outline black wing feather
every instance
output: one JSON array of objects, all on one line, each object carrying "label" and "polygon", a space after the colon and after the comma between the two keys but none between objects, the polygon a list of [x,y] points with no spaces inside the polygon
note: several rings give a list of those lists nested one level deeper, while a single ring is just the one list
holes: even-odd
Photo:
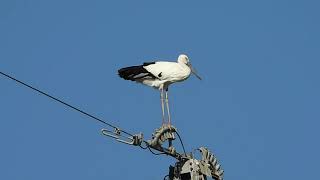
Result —
[{"label": "black wing feather", "polygon": [[158,78],[146,70],[143,66],[148,66],[146,65],[154,64],[154,62],[150,62],[148,63],[143,63],[143,65],[137,66],[133,66],[122,68],[118,70],[118,75],[122,78],[126,80],[137,81],[135,80],[140,80],[144,78],[154,78],[154,79]]}]

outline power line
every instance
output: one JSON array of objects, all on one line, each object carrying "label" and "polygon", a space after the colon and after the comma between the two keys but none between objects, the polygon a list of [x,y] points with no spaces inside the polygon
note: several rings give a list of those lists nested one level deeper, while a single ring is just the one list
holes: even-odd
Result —
[{"label": "power line", "polygon": [[[99,118],[84,111],[63,101],[57,98],[52,96],[47,93],[32,86],[17,79],[7,74],[0,71],[0,74],[18,83],[41,94],[44,95],[49,98],[64,105],[77,111],[97,121],[107,125],[115,129],[120,129],[115,126]],[[134,136],[132,134],[127,132],[123,130],[119,130],[122,132],[130,136]]]},{"label": "power line", "polygon": [[[63,101],[49,94],[30,85],[7,74],[0,71],[0,74],[16,82],[17,83],[22,85],[45,96],[68,107],[73,109],[95,120],[111,127],[115,129],[115,130],[119,130],[124,133],[132,137],[135,136],[130,133],[120,129],[117,127],[97,117],[82,110]],[[146,145],[146,147],[140,146],[143,149],[147,149],[153,154],[158,155],[167,154],[163,152],[161,153],[156,153],[151,150],[150,146],[147,141],[143,140],[143,141]],[[183,149],[184,153],[185,155],[186,153],[185,148],[181,138],[177,131],[176,134],[177,134]]]}]

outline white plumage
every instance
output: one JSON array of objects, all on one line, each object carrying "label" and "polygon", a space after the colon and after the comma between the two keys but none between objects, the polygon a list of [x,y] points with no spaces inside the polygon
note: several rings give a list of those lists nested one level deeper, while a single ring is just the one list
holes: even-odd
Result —
[{"label": "white plumage", "polygon": [[171,121],[168,100],[168,88],[170,84],[186,80],[192,72],[200,79],[201,79],[196,73],[192,67],[190,63],[189,59],[186,55],[182,54],[178,58],[177,62],[168,62],[164,61],[152,62],[143,63],[143,65],[137,66],[133,66],[119,69],[118,72],[120,77],[127,80],[135,81],[160,90],[161,92],[161,103],[162,107],[163,123],[165,122],[164,111],[164,90],[165,92],[165,99],[167,107],[168,117],[168,123],[170,124]]},{"label": "white plumage", "polygon": [[154,64],[152,64],[144,67],[146,70],[157,77],[156,79],[145,79],[141,81],[144,84],[157,88],[161,90],[162,86],[165,86],[162,88],[166,89],[171,83],[182,81],[187,79],[190,75],[191,70],[184,64],[182,64],[174,62],[157,62]]}]

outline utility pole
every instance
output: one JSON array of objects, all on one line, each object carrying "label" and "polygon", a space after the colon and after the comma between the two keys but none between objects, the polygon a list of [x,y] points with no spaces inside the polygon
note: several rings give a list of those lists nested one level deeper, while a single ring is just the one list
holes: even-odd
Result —
[{"label": "utility pole", "polygon": [[[152,136],[151,140],[144,141],[142,133],[131,136],[123,136],[120,129],[115,129],[112,131],[106,129],[102,129],[102,134],[115,139],[119,142],[125,143],[130,145],[139,146],[144,149],[149,149],[152,153],[157,155],[164,154],[173,157],[178,161],[172,167],[170,164],[168,175],[165,176],[164,180],[206,180],[208,177],[217,180],[222,180],[224,171],[222,168],[215,155],[211,152],[205,147],[201,147],[195,150],[201,154],[201,159],[195,159],[195,152],[185,153],[187,152],[179,153],[173,145],[173,141],[175,141],[177,135],[184,149],[182,141],[175,127],[171,125],[164,125],[159,128],[155,130]],[[163,147],[163,144],[167,142],[169,147]],[[152,149],[158,151],[159,153],[152,152]]]}]

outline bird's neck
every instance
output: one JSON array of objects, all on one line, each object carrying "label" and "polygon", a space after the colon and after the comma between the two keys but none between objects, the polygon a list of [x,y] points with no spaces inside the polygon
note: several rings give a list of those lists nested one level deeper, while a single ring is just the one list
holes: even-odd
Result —
[{"label": "bird's neck", "polygon": [[186,68],[184,67],[188,67],[186,64],[178,60],[178,64],[183,67]]},{"label": "bird's neck", "polygon": [[184,63],[182,63],[178,62],[178,63],[183,71],[187,74],[189,75],[191,72],[191,70],[189,66]]},{"label": "bird's neck", "polygon": [[189,66],[184,63],[179,63],[182,68],[185,69],[190,69]]}]

